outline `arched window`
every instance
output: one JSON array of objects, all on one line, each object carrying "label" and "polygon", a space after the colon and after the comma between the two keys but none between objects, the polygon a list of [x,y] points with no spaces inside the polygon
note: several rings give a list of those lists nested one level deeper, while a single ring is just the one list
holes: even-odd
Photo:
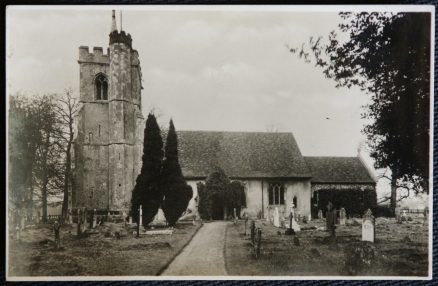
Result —
[{"label": "arched window", "polygon": [[284,203],[284,194],[285,188],[284,184],[279,183],[275,183],[273,184],[269,184],[268,191],[268,195],[269,205],[283,205]]},{"label": "arched window", "polygon": [[101,73],[95,77],[94,85],[95,87],[95,96],[96,100],[108,100],[108,81],[105,75]]}]

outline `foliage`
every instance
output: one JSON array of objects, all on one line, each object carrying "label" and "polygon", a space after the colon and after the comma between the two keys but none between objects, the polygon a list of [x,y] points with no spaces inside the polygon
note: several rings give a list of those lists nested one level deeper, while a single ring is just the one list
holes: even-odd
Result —
[{"label": "foliage", "polygon": [[347,247],[346,251],[345,270],[348,275],[357,275],[361,273],[366,273],[366,270],[370,268],[371,265],[376,258],[376,251],[374,246],[372,243],[365,241],[360,242],[352,244]]},{"label": "foliage", "polygon": [[302,45],[301,50],[294,48],[290,51],[296,53],[307,62],[311,62],[310,53],[314,56],[315,65],[322,68],[326,77],[335,80],[337,87],[347,87],[358,86],[370,95],[371,102],[362,116],[371,122],[362,130],[368,139],[372,157],[377,168],[389,168],[392,172],[392,185],[407,186],[417,192],[428,192],[429,160],[429,129],[430,71],[430,32],[431,18],[430,13],[367,13],[340,13],[343,21],[338,27],[342,35],[348,35],[348,40],[342,42],[334,30],[328,35],[328,43],[322,44],[322,37],[315,40],[310,37],[310,52]]},{"label": "foliage", "polygon": [[141,170],[136,180],[136,184],[132,192],[131,207],[131,213],[135,221],[138,221],[138,210],[141,204],[142,206],[143,214],[142,221],[144,226],[148,225],[151,222],[158,211],[163,199],[163,193],[160,187],[160,182],[161,168],[163,157],[163,144],[159,126],[158,125],[155,116],[149,113],[146,123],[144,134],[142,165]]},{"label": "foliage", "polygon": [[64,146],[59,140],[60,128],[59,117],[55,110],[59,96],[49,95],[27,97],[22,95],[10,95],[9,100],[9,161],[9,184],[11,209],[17,209],[26,210],[28,216],[32,216],[35,201],[41,200],[43,221],[47,220],[47,203],[49,195],[58,195],[63,190],[63,182],[61,174],[63,169],[65,157],[62,151]]},{"label": "foliage", "polygon": [[197,185],[198,195],[198,212],[201,218],[209,220],[212,219],[212,200],[210,196],[210,194],[207,190],[205,184],[201,182],[200,181]]},{"label": "foliage", "polygon": [[164,194],[164,199],[162,208],[167,221],[170,226],[174,226],[176,222],[187,208],[189,202],[193,195],[193,192],[191,188],[186,182],[183,176],[178,159],[178,143],[177,136],[173,122],[171,119],[169,126],[169,132],[168,130],[165,151],[165,159],[163,163],[161,178],[161,181]]},{"label": "foliage", "polygon": [[214,208],[217,207],[227,210],[232,214],[233,209],[236,208],[236,211],[239,215],[241,207],[246,206],[246,199],[243,185],[237,181],[231,182],[224,172],[221,168],[216,168],[216,171],[212,172],[207,178],[205,184],[198,184],[198,190],[199,202],[198,209],[200,216],[204,219],[212,219],[214,216]]},{"label": "foliage", "polygon": [[390,207],[389,206],[381,205],[377,205],[372,208],[371,209],[374,217],[394,217],[394,215]]}]

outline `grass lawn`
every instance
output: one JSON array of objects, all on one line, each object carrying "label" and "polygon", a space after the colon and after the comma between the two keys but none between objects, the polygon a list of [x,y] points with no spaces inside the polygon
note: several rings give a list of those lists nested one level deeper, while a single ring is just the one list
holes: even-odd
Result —
[{"label": "grass lawn", "polygon": [[132,276],[139,275],[144,276],[155,275],[175,257],[196,232],[200,225],[184,224],[178,224],[172,235],[144,235],[137,238],[130,232],[125,231],[120,239],[113,237],[105,237],[104,233],[112,228],[121,227],[115,224],[108,224],[101,227],[101,233],[82,238],[77,238],[75,225],[66,225],[61,228],[61,250],[55,250],[53,241],[54,237],[51,225],[41,225],[28,228],[23,233],[21,242],[16,243],[10,238],[9,243],[9,276],[120,276],[127,275]]},{"label": "grass lawn", "polygon": [[[295,245],[293,236],[284,235],[285,229],[277,228],[263,221],[258,221],[257,225],[262,228],[261,256],[256,259],[250,243],[250,235],[244,235],[244,222],[240,221],[237,225],[230,224],[227,229],[225,252],[226,266],[229,275],[247,275],[274,276],[278,275],[297,276],[341,276],[353,275],[345,269],[348,247],[361,243],[361,224],[352,220],[347,220],[347,226],[337,226],[337,236],[336,243],[331,242],[328,238],[329,233],[321,230],[312,230],[302,231],[297,234],[299,246]],[[423,224],[423,218],[414,218],[413,222],[397,224],[394,218],[377,218],[376,223],[376,242],[371,245],[375,254],[370,266],[361,267],[356,275],[367,276],[428,276],[428,226]],[[315,220],[305,224],[301,224],[302,227],[317,226],[325,226],[325,222],[321,220]],[[249,234],[249,222],[247,232]]]}]

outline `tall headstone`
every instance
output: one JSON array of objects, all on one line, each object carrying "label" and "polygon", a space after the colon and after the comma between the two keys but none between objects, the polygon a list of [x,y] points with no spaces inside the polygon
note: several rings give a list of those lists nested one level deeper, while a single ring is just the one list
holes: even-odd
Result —
[{"label": "tall headstone", "polygon": [[85,232],[87,228],[87,208],[84,208],[83,215],[82,213],[83,219],[83,223],[81,224],[82,226],[82,232]]},{"label": "tall headstone", "polygon": [[132,216],[129,216],[128,220],[129,224],[132,224]]},{"label": "tall headstone", "polygon": [[274,214],[273,225],[276,227],[280,227],[280,222],[279,211],[277,207],[275,207]]},{"label": "tall headstone", "polygon": [[402,223],[403,221],[406,222],[407,222],[408,219],[407,210],[405,210],[405,209],[401,211],[400,219]]},{"label": "tall headstone", "polygon": [[140,205],[139,210],[139,225],[141,228],[142,224],[142,205]]},{"label": "tall headstone", "polygon": [[93,212],[92,227],[93,229],[96,228],[97,224],[97,220],[96,209],[94,209]]},{"label": "tall headstone", "polygon": [[375,239],[375,220],[371,210],[369,208],[364,215],[363,217],[362,226],[362,241],[369,241],[374,243]]},{"label": "tall headstone", "polygon": [[345,225],[346,223],[346,212],[345,208],[341,208],[339,212],[339,219],[340,225]]},{"label": "tall headstone", "polygon": [[336,213],[331,202],[328,202],[326,216],[326,230],[330,232],[331,236],[335,236],[335,227],[336,217]]},{"label": "tall headstone", "polygon": [[318,211],[318,219],[323,219],[323,213],[321,209]]}]

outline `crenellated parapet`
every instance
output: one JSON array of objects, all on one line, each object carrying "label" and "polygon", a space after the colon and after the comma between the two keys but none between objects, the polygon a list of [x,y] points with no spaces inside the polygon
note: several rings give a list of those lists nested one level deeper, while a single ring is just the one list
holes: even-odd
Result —
[{"label": "crenellated parapet", "polygon": [[103,48],[101,47],[93,47],[93,50],[90,54],[89,47],[87,46],[80,46],[79,49],[79,58],[78,62],[81,63],[92,63],[105,64],[109,64],[109,49],[107,49],[107,53],[105,55],[103,52]]},{"label": "crenellated parapet", "polygon": [[130,34],[126,34],[125,31],[118,32],[117,30],[114,31],[109,34],[110,40],[109,44],[111,45],[115,43],[122,43],[126,44],[129,48],[132,48],[132,38]]}]

